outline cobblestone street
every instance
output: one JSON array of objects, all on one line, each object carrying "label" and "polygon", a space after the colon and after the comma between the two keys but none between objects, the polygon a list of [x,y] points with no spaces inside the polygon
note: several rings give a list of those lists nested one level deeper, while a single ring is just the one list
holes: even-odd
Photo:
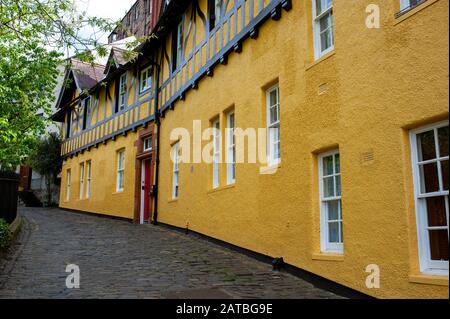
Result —
[{"label": "cobblestone street", "polygon": [[[124,221],[84,214],[73,213],[57,209],[30,209],[21,209],[23,219],[22,230],[16,243],[7,260],[0,260],[0,298],[201,298],[205,297],[228,298],[340,298],[334,294],[318,288],[299,278],[284,272],[273,272],[269,265],[200,238],[164,228],[150,225],[137,225]],[[80,289],[67,289],[65,283],[68,273],[64,272],[68,263],[80,266],[81,284]]]}]

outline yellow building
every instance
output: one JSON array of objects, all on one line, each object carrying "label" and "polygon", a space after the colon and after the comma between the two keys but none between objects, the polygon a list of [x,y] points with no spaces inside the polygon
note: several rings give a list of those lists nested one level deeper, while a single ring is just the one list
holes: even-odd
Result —
[{"label": "yellow building", "polygon": [[[105,78],[90,88],[92,105],[98,105],[88,114],[89,126],[83,130],[83,112],[68,125],[70,102],[58,113],[66,116],[66,132],[73,131],[64,143],[63,154],[66,158],[62,174],[61,207],[123,217],[143,222],[151,217],[152,221],[189,229],[267,256],[282,257],[286,263],[372,296],[383,298],[448,298],[448,0],[381,0],[373,5],[373,1],[313,0],[269,0],[215,1],[199,0],[190,2],[171,1],[164,10],[155,29],[158,38],[139,48],[143,53],[136,63],[125,62],[119,49],[112,52]],[[257,134],[260,156],[247,155],[241,158],[243,144],[250,150],[253,134]],[[83,92],[74,87],[68,93],[73,104],[84,103],[72,98]],[[138,94],[143,83],[150,83],[149,93]],[[247,133],[244,144],[237,132]],[[147,152],[144,145],[157,145]],[[205,134],[204,128],[215,129]],[[90,197],[85,196],[88,184]]]}]

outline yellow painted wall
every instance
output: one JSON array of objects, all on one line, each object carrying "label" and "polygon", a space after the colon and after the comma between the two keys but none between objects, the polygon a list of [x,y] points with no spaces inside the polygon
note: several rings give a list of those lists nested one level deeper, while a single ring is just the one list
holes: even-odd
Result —
[{"label": "yellow painted wall", "polygon": [[[398,6],[394,0],[378,0],[382,14],[382,28],[367,29],[364,22],[366,17],[365,7],[374,1],[334,1],[335,37],[335,51],[316,63],[313,58],[310,0],[295,0],[291,12],[283,12],[280,22],[268,21],[261,27],[258,39],[244,41],[242,54],[231,53],[227,66],[218,65],[214,71],[214,77],[201,79],[198,90],[189,90],[185,101],[177,101],[174,111],[168,111],[162,122],[160,152],[159,221],[193,230],[271,256],[283,256],[286,262],[373,296],[392,298],[399,297],[448,298],[448,278],[434,279],[418,276],[420,284],[410,279],[418,274],[417,241],[408,129],[448,117],[448,1],[429,1],[406,18],[394,19]],[[281,166],[274,175],[261,175],[257,164],[237,164],[236,185],[212,190],[210,164],[180,164],[180,197],[171,201],[172,163],[168,160],[171,144],[169,133],[177,127],[186,127],[192,134],[192,120],[201,119],[203,128],[208,127],[212,119],[231,106],[235,108],[236,128],[265,127],[265,87],[279,80],[281,99]],[[340,148],[342,177],[344,238],[344,256],[338,259],[320,254],[317,153],[336,147]],[[366,289],[366,266],[373,263],[379,265],[381,272],[381,289]],[[366,152],[372,152],[375,160],[366,163],[361,159]],[[328,87],[323,94],[319,94],[319,86]]]},{"label": "yellow painted wall", "polygon": [[[135,173],[135,169],[136,147],[133,145],[137,138],[137,133],[129,133],[126,137],[120,136],[114,141],[110,141],[105,145],[101,145],[67,160],[63,163],[61,178],[60,207],[63,208],[72,209],[133,219],[134,215]],[[116,192],[117,162],[117,151],[121,149],[125,149],[125,169],[124,192]],[[91,194],[89,199],[86,198],[87,163],[90,159],[91,163]],[[80,164],[85,162],[85,173],[83,199],[80,199]],[[67,170],[71,169],[71,183],[70,200],[66,201],[67,191]]]}]

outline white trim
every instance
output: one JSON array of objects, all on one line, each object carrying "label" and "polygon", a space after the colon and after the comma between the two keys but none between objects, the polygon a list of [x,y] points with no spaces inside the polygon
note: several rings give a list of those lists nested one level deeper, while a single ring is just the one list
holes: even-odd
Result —
[{"label": "white trim", "polygon": [[213,122],[212,126],[213,132],[213,174],[212,187],[217,189],[220,185],[220,165],[221,159],[220,161],[221,154],[220,121],[220,119],[218,119]]},{"label": "white trim", "polygon": [[[144,138],[143,143],[143,150],[144,152],[149,151],[151,151],[153,149],[152,144],[152,137],[150,136],[151,137]],[[146,141],[150,141],[150,147],[146,147]]]},{"label": "white trim", "polygon": [[[269,166],[273,166],[279,164],[281,161],[281,138],[280,115],[280,96],[279,83],[273,86],[266,90],[266,117],[267,139],[267,162]],[[275,107],[277,108],[277,120],[273,122],[271,120],[270,108]],[[270,100],[270,94],[275,91],[277,95],[277,100],[275,105],[271,105]],[[275,158],[274,151],[274,144],[278,144],[279,150],[279,158]],[[273,129],[278,129],[278,141],[273,140]]]},{"label": "white trim", "polygon": [[[317,1],[321,0],[312,0],[312,18],[314,46],[314,55],[315,61],[330,52],[334,50],[334,25],[333,6],[333,2],[330,7],[324,10],[318,15],[316,11]],[[328,48],[322,51],[321,44],[321,39],[320,20],[330,13],[333,18],[331,29],[332,45]]]},{"label": "white trim", "polygon": [[[235,123],[236,119],[234,111],[232,111],[227,114],[227,132],[226,136],[227,142],[226,150],[227,172],[227,185],[235,184],[236,179],[236,148],[234,136],[234,130],[236,125]],[[231,116],[233,116],[233,126],[231,126]]]},{"label": "white trim", "polygon": [[439,229],[446,229],[449,233],[449,210],[448,199],[449,191],[442,190],[442,173],[438,164],[439,191],[431,193],[423,194],[420,187],[421,178],[420,173],[418,168],[420,163],[419,161],[417,145],[417,135],[429,131],[433,130],[435,134],[435,139],[436,157],[437,161],[444,160],[448,160],[448,156],[440,158],[438,143],[436,136],[437,129],[450,125],[448,121],[442,121],[440,122],[424,126],[410,131],[410,139],[412,162],[412,168],[414,185],[413,186],[414,190],[416,213],[416,221],[418,244],[420,271],[432,275],[448,275],[449,265],[448,261],[443,261],[431,260],[428,229],[437,229],[428,225],[425,198],[430,197],[437,197],[444,196],[445,202],[447,225],[446,227],[436,227]]},{"label": "white trim", "polygon": [[[149,66],[141,71],[140,74],[139,89],[139,93],[141,94],[151,89],[152,85],[152,78],[150,70],[151,70],[151,67]],[[143,75],[146,74],[145,79],[145,86],[143,86],[144,80]]]},{"label": "white trim", "polygon": [[[125,173],[125,149],[122,149],[117,152],[117,168],[116,187],[116,192],[122,192],[124,191]],[[120,176],[122,176],[122,185],[120,185]]]},{"label": "white trim", "polygon": [[67,169],[66,175],[67,173],[66,179],[67,177],[66,192],[66,201],[68,201],[70,200],[71,186],[71,169]]},{"label": "white trim", "polygon": [[83,199],[84,185],[84,180],[85,166],[84,162],[82,163],[80,163],[80,180],[79,187],[80,185],[79,194],[79,198],[80,200]]},{"label": "white trim", "polygon": [[[340,243],[329,243],[329,230],[328,207],[329,203],[336,200],[338,204],[338,219],[332,222],[339,223],[338,236],[341,236],[341,230],[343,227],[342,204],[342,196],[335,193],[337,189],[336,184],[336,177],[341,176],[341,169],[337,173],[335,159],[336,155],[340,155],[339,148],[331,151],[323,153],[318,156],[319,180],[320,208],[320,229],[321,251],[327,253],[337,253],[342,254],[344,249],[343,238],[340,238]],[[334,189],[334,196],[324,197],[324,191],[323,180],[328,177],[333,177]],[[332,156],[333,158],[333,174],[329,175],[324,175],[323,168],[323,159]],[[341,194],[342,192],[342,184],[341,186]]]},{"label": "white trim", "polygon": [[91,194],[91,171],[92,167],[91,160],[90,160],[86,162],[86,199],[89,199]]},{"label": "white trim", "polygon": [[[122,73],[124,74],[120,75],[119,82],[119,92],[117,96],[118,96],[118,111],[123,111],[126,107],[127,102],[126,99],[127,99],[126,94],[127,77],[127,73]],[[123,97],[123,102],[121,101],[122,99]]]},{"label": "white trim", "polygon": [[179,196],[179,152],[180,150],[179,141],[172,146],[172,155],[171,157],[173,161],[172,182],[172,199],[177,199]]}]

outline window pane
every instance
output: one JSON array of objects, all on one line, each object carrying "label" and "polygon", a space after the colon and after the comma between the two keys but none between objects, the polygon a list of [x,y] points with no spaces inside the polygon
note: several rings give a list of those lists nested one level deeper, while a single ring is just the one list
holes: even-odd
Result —
[{"label": "window pane", "polygon": [[334,197],[334,177],[328,177],[323,179],[323,183],[324,195],[325,198],[330,197]]},{"label": "window pane", "polygon": [[438,197],[434,197],[426,198],[426,202],[428,219],[428,226],[432,227],[435,226],[447,226],[446,213],[445,202],[445,198],[444,196],[440,196]]},{"label": "window pane", "polygon": [[338,153],[339,154],[335,154],[335,172],[336,174],[340,173],[340,154]]},{"label": "window pane", "polygon": [[324,51],[331,47],[333,44],[332,34],[332,30],[331,28],[326,31],[322,33],[321,34],[321,51]]},{"label": "window pane", "polygon": [[277,90],[275,89],[270,92],[270,106],[273,106],[277,104],[278,102],[277,94]]},{"label": "window pane", "polygon": [[270,124],[274,123],[278,121],[278,108],[275,106],[271,107],[270,108]]},{"label": "window pane", "polygon": [[316,14],[318,15],[322,12],[329,8],[332,4],[332,0],[315,0],[316,2]]},{"label": "window pane", "polygon": [[430,252],[432,260],[449,260],[449,246],[448,235],[447,230],[429,230],[430,244]]},{"label": "window pane", "polygon": [[335,221],[340,219],[339,216],[339,201],[335,200],[337,201],[331,201],[327,202],[328,210],[328,220],[331,221],[331,220]]},{"label": "window pane", "polygon": [[423,161],[436,158],[436,149],[435,144],[434,131],[432,130],[417,135],[417,137],[419,161]]},{"label": "window pane", "polygon": [[276,159],[280,159],[280,144],[278,141],[276,144],[275,142],[274,151],[274,158]]},{"label": "window pane", "polygon": [[330,222],[328,225],[329,234],[328,232],[329,237],[328,239],[330,243],[339,243],[339,222]]},{"label": "window pane", "polygon": [[438,176],[437,169],[437,163],[429,163],[431,164],[419,165],[421,184],[421,193],[426,193],[435,192],[439,190]]},{"label": "window pane", "polygon": [[440,155],[441,157],[448,156],[449,154],[449,126],[448,126],[438,129],[438,137],[439,141]]},{"label": "window pane", "polygon": [[338,175],[335,177],[336,189],[336,196],[341,196],[341,177],[342,176]]},{"label": "window pane", "polygon": [[333,173],[333,156],[328,156],[323,158],[323,175],[325,176],[332,175]]},{"label": "window pane", "polygon": [[440,162],[441,168],[442,177],[443,183],[443,189],[445,190],[449,190],[449,161],[447,160]]}]

